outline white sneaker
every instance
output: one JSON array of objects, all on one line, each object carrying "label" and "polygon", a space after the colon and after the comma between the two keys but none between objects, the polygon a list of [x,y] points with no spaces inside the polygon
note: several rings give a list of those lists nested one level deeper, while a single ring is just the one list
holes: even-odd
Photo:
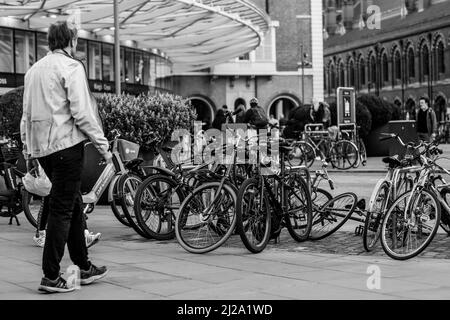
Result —
[{"label": "white sneaker", "polygon": [[93,232],[89,232],[86,228],[85,233],[86,247],[88,248],[94,245],[100,240],[101,234],[101,233],[94,234]]},{"label": "white sneaker", "polygon": [[33,237],[33,241],[34,241],[36,245],[42,248],[43,248],[45,244],[46,232],[45,230],[37,232],[39,235],[38,236],[34,235]]}]

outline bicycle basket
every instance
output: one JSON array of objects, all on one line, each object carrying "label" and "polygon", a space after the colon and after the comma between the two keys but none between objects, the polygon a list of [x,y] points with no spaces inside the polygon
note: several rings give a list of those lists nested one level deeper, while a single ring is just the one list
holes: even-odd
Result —
[{"label": "bicycle basket", "polygon": [[118,139],[117,144],[118,151],[120,155],[123,162],[127,162],[135,159],[138,158],[139,151],[140,147],[138,144],[125,140],[121,139]]}]

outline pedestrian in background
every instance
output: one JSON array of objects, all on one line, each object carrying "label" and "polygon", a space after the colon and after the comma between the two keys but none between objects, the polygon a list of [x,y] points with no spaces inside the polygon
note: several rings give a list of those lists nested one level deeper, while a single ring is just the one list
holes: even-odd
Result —
[{"label": "pedestrian in background", "polygon": [[435,137],[437,133],[437,122],[436,115],[433,109],[429,105],[429,98],[422,96],[419,100],[419,105],[420,107],[417,116],[416,124],[418,139],[424,141],[428,142],[432,141]]},{"label": "pedestrian in background", "polygon": [[34,163],[33,159],[37,159],[53,184],[49,197],[49,212],[42,264],[44,276],[38,290],[49,292],[66,292],[73,291],[75,287],[69,287],[65,279],[60,276],[60,264],[66,243],[73,263],[80,268],[80,285],[86,285],[105,276],[107,272],[106,267],[97,267],[89,261],[85,238],[80,187],[84,153],[84,142],[89,139],[108,163],[112,163],[112,155],[109,151],[109,144],[104,134],[98,119],[96,103],[89,89],[86,72],[82,63],[73,57],[77,46],[77,28],[67,26],[67,22],[58,22],[51,25],[48,31],[48,44],[50,52],[31,67],[25,76],[23,103],[23,113],[20,128],[24,154],[29,172],[33,169]]}]

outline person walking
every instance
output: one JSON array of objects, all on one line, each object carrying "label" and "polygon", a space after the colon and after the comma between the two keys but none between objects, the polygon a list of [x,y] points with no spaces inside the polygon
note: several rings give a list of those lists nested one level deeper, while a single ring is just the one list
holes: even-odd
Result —
[{"label": "person walking", "polygon": [[429,105],[429,98],[422,96],[419,100],[419,104],[420,108],[417,115],[416,124],[418,139],[428,142],[432,141],[435,137],[437,132],[437,122],[436,115],[433,109]]},{"label": "person walking", "polygon": [[73,57],[77,46],[77,29],[69,26],[67,22],[57,22],[48,28],[48,44],[50,52],[31,67],[25,75],[23,103],[23,112],[20,128],[24,156],[27,161],[27,168],[30,172],[34,166],[33,159],[37,159],[52,183],[52,187],[49,197],[49,211],[45,243],[43,253],[42,267],[44,275],[38,289],[47,292],[67,292],[75,290],[60,275],[60,263],[67,243],[71,260],[80,270],[80,285],[86,285],[105,276],[108,271],[106,267],[97,267],[89,261],[85,238],[80,187],[84,153],[84,142],[90,139],[107,163],[112,163],[112,155],[109,151],[109,145],[99,122],[95,100],[89,89],[86,71],[83,64]]},{"label": "person walking", "polygon": [[320,102],[317,98],[313,98],[312,100],[312,104],[310,110],[310,122],[316,124],[323,124],[323,126],[325,130],[330,126],[331,122],[331,113],[328,105],[324,102]]},{"label": "person walking", "polygon": [[258,129],[262,129],[266,128],[269,122],[267,118],[267,115],[265,111],[262,107],[260,107],[258,103],[258,99],[254,97],[250,100],[250,104],[251,108],[247,110],[244,117],[243,122],[246,123],[250,124],[254,126]]}]

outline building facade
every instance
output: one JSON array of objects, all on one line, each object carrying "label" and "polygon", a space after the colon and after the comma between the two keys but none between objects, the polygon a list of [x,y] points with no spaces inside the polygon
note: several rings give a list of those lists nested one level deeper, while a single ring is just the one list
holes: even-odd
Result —
[{"label": "building facade", "polygon": [[324,1],[324,80],[325,99],[331,101],[336,100],[336,87],[354,87],[359,94],[375,94],[400,106],[405,120],[415,118],[419,97],[427,96],[436,112],[439,121],[445,121],[449,112],[447,108],[450,101],[450,0],[381,0],[335,1]]},{"label": "building facade", "polygon": [[254,4],[268,14],[271,20],[269,30],[265,35],[261,45],[255,50],[225,63],[219,64],[204,70],[174,75],[173,80],[173,89],[175,93],[190,98],[198,113],[198,119],[207,122],[212,122],[216,111],[226,104],[231,111],[242,102],[248,109],[248,102],[253,97],[257,97],[261,106],[266,109],[268,115],[272,114],[277,118],[287,117],[290,110],[303,103],[309,104],[313,96],[323,100],[323,74],[322,5],[321,1],[305,0],[253,0]]},{"label": "building facade", "polygon": [[[0,18],[0,95],[16,87],[23,85],[25,72],[37,61],[48,53],[47,32],[30,30],[27,26],[16,19]],[[121,46],[121,76],[122,88],[125,93],[138,94],[143,92],[166,91],[172,91],[171,62],[160,50],[140,50],[131,41]],[[84,63],[88,75],[90,87],[93,92],[115,92],[114,77],[115,73],[114,62],[114,46],[111,38],[94,37],[92,34],[80,32],[76,56]]]}]

